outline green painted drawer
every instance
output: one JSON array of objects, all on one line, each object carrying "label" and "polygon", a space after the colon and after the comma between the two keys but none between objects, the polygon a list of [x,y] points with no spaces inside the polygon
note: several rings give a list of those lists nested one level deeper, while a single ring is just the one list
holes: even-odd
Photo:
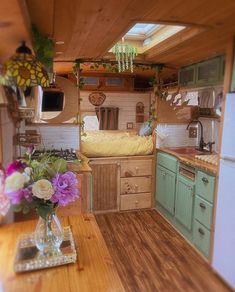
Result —
[{"label": "green painted drawer", "polygon": [[160,152],[159,154],[158,152],[157,159],[157,163],[162,166],[174,172],[175,174],[177,170],[177,160],[174,156],[164,153]]},{"label": "green painted drawer", "polygon": [[195,199],[194,214],[195,219],[196,219],[205,226],[209,229],[211,229],[212,216],[213,206],[212,204],[204,200],[198,196],[196,195]]},{"label": "green painted drawer", "polygon": [[194,220],[193,237],[193,242],[196,247],[207,257],[209,257],[210,249],[210,239],[211,235],[210,231],[196,220]]},{"label": "green painted drawer", "polygon": [[201,171],[198,171],[197,175],[196,184],[196,194],[201,197],[212,203],[213,203],[214,191],[215,181],[215,177],[212,176],[205,173]]}]

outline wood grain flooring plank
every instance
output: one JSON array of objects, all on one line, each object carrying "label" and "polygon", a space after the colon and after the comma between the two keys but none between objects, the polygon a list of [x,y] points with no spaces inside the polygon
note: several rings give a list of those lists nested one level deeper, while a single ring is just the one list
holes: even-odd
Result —
[{"label": "wood grain flooring plank", "polygon": [[145,210],[131,212],[102,214],[96,215],[97,222],[113,259],[124,287],[126,291],[136,292],[143,291],[198,291],[215,292],[231,291],[212,270],[209,265],[190,245],[184,238],[180,236],[174,228],[155,210]]}]

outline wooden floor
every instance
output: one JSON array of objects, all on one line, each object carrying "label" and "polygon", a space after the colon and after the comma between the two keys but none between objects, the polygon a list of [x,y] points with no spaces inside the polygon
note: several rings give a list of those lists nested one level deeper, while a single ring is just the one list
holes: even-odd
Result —
[{"label": "wooden floor", "polygon": [[216,292],[231,291],[213,272],[209,266],[187,242],[154,210],[148,210],[146,211],[141,211],[121,213],[113,213],[96,215],[96,219],[118,271],[120,277],[123,283],[125,290],[133,292],[140,291],[148,292],[149,291],[197,291]]}]

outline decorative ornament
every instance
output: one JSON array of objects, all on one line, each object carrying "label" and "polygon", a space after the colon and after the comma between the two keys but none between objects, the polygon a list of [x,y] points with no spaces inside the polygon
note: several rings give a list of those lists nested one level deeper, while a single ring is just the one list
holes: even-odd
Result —
[{"label": "decorative ornament", "polygon": [[129,69],[133,74],[133,61],[134,59],[137,55],[137,48],[129,44],[125,44],[124,42],[124,38],[122,38],[122,42],[115,45],[113,49],[113,53],[114,53],[116,57],[116,61],[118,62],[118,71],[121,72],[125,71]]},{"label": "decorative ornament", "polygon": [[97,106],[101,106],[104,102],[106,98],[106,95],[104,93],[100,92],[92,92],[89,96],[89,100],[92,105]]}]

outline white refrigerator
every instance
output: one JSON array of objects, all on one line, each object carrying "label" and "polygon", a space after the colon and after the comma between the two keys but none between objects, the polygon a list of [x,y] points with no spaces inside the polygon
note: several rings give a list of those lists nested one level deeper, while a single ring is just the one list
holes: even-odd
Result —
[{"label": "white refrigerator", "polygon": [[235,93],[226,95],[225,113],[223,129],[222,142],[219,176],[218,194],[216,212],[214,247],[212,262],[213,267],[224,279],[227,282],[235,289]]}]

